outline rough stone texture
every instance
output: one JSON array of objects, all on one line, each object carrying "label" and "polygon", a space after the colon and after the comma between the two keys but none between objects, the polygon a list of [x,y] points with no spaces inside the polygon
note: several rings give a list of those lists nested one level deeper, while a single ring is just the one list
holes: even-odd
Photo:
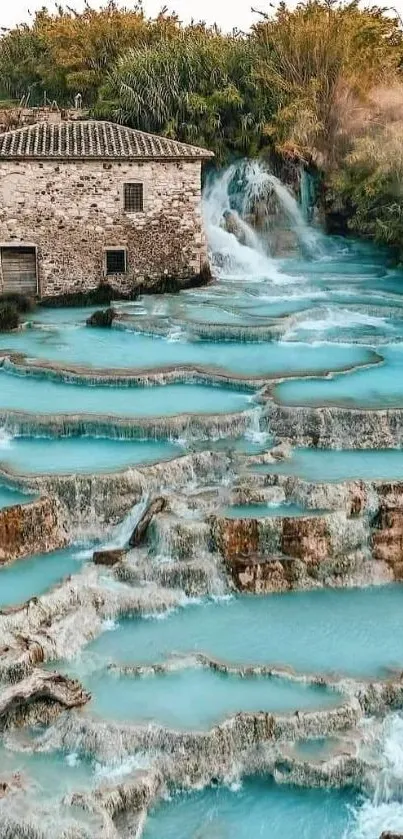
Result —
[{"label": "rough stone texture", "polygon": [[236,519],[218,518],[213,521],[213,537],[217,547],[226,560],[232,561],[232,557],[249,557],[262,554],[270,558],[280,553],[284,556],[303,560],[305,564],[317,564],[323,561],[330,555],[336,546],[331,544],[331,536],[329,529],[327,517],[314,516],[290,518],[284,517],[273,517],[257,519],[243,518]]},{"label": "rough stone texture", "polygon": [[393,569],[395,580],[403,580],[403,508],[388,509],[382,506],[375,518],[374,524],[375,528],[372,534],[372,554],[374,559],[386,562]]},{"label": "rough stone texture", "polygon": [[27,504],[17,505],[0,510],[0,564],[32,554],[52,551],[64,547],[67,543],[67,528],[63,511],[57,498],[44,497]]},{"label": "rough stone texture", "polygon": [[109,309],[95,311],[86,321],[86,325],[90,327],[96,327],[111,328],[113,320],[115,316],[115,312],[113,308],[107,308]]},{"label": "rough stone texture", "polygon": [[285,406],[269,401],[265,408],[265,418],[264,425],[276,441],[287,442],[294,446],[302,446],[324,448],[368,449],[373,448],[400,448],[403,444],[403,409],[375,410],[355,409],[336,407],[305,407]]},{"label": "rough stone texture", "polygon": [[157,497],[147,507],[134,529],[129,540],[129,547],[137,547],[142,543],[146,536],[148,528],[154,516],[162,512],[166,506],[166,500],[162,497]]},{"label": "rough stone texture", "polygon": [[93,555],[93,561],[96,565],[113,566],[120,562],[124,558],[126,553],[126,549],[112,549],[110,550],[105,550],[95,551]]},{"label": "rough stone texture", "polygon": [[398,580],[403,567],[397,562],[393,565],[389,559],[371,553],[374,512],[357,513],[358,504],[362,499],[360,493],[357,497],[347,488],[345,496],[346,511],[339,509],[329,513],[296,517],[279,516],[250,519],[233,519],[211,516],[211,540],[216,550],[222,555],[229,574],[237,589],[255,593],[311,588],[320,586],[361,585],[388,582],[393,578]]},{"label": "rough stone texture", "polygon": [[56,672],[48,672],[37,669],[31,675],[15,684],[7,687],[0,693],[0,730],[11,724],[22,724],[28,708],[32,711],[32,706],[37,702],[41,708],[41,703],[56,706],[55,710],[60,712],[65,709],[69,709],[82,706],[90,700],[90,694],[83,689],[78,681],[67,677]]},{"label": "rough stone texture", "polygon": [[283,525],[281,543],[282,553],[295,558],[301,559],[306,563],[319,563],[325,560],[331,553],[330,537],[327,519],[313,518],[284,518]]},{"label": "rough stone texture", "polygon": [[259,548],[259,532],[257,519],[216,519],[213,523],[213,537],[217,548],[228,562],[233,556],[250,556],[256,554]]},{"label": "rough stone texture", "polygon": [[[200,160],[130,162],[5,160],[0,162],[0,242],[12,244],[24,243],[37,246],[39,293],[41,297],[87,290],[97,287],[104,277],[104,250],[115,247],[127,249],[127,270],[126,274],[108,275],[108,280],[119,292],[126,293],[141,282],[150,287],[164,276],[173,276],[183,280],[199,274],[206,260],[206,248],[201,215],[201,164]],[[144,186],[144,213],[126,213],[123,208],[123,185],[129,181],[142,182]]]},{"label": "rough stone texture", "polygon": [[261,556],[233,556],[229,564],[229,568],[233,582],[239,591],[247,592],[253,594],[261,594],[271,592],[290,590],[291,586],[289,576],[287,573],[287,560],[283,557],[277,558],[273,557],[269,559]]}]

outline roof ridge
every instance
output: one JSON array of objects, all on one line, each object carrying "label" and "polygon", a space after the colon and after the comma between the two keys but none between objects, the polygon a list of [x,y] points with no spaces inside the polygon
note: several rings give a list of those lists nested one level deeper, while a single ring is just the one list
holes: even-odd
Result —
[{"label": "roof ridge", "polygon": [[[201,160],[213,157],[213,152],[181,141],[144,131],[107,120],[69,120],[58,122],[39,122],[7,131],[0,135],[0,159],[82,159],[135,159],[150,160],[154,159]],[[62,133],[67,141],[62,146],[60,140]]]}]

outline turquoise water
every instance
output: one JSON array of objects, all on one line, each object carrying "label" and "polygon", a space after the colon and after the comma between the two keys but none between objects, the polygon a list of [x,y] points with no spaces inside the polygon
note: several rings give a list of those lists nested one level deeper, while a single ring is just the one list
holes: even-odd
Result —
[{"label": "turquoise water", "polygon": [[353,820],[349,807],[354,801],[354,796],[332,791],[306,790],[277,786],[269,780],[253,779],[244,782],[240,789],[211,789],[191,795],[176,796],[169,801],[153,809],[145,827],[144,839],[232,839],[303,839],[341,839]]},{"label": "turquoise water", "polygon": [[308,509],[294,503],[272,504],[257,503],[259,504],[246,504],[232,505],[224,508],[221,514],[228,518],[250,518],[273,517],[279,516],[296,517],[322,515],[324,511]]},{"label": "turquoise water", "polygon": [[25,787],[31,787],[30,793],[38,800],[45,801],[50,798],[55,799],[70,792],[75,792],[77,783],[80,787],[88,788],[94,784],[94,771],[90,763],[83,760],[79,760],[72,754],[65,754],[61,752],[39,753],[33,754],[29,751],[15,750],[1,746],[0,751],[0,762],[1,772],[10,775],[17,772],[21,774],[22,781]]},{"label": "turquoise water", "polygon": [[403,407],[403,344],[382,347],[380,351],[385,360],[385,364],[374,367],[371,371],[367,370],[356,371],[342,376],[333,376],[323,380],[313,379],[307,381],[297,380],[283,383],[277,386],[275,390],[276,398],[284,404],[295,405],[324,405],[328,404],[378,409],[385,408]]},{"label": "turquoise water", "polygon": [[385,480],[403,479],[403,451],[399,449],[373,450],[322,450],[296,448],[290,459],[269,464],[265,464],[252,467],[253,471],[270,474],[296,475],[308,481],[329,482],[359,479],[366,480],[386,479]]},{"label": "turquoise water", "polygon": [[[96,367],[153,369],[195,363],[247,376],[303,375],[307,370],[318,376],[287,381],[276,386],[277,397],[291,404],[346,404],[370,407],[403,406],[403,272],[388,269],[386,255],[355,243],[325,242],[321,237],[322,257],[266,261],[267,271],[230,275],[208,288],[116,305],[133,318],[134,326],[161,329],[167,337],[116,330],[87,329],[84,323],[94,309],[39,309],[32,317],[33,327],[0,337],[0,347],[47,360]],[[288,665],[305,672],[336,672],[365,677],[386,675],[390,668],[403,668],[402,584],[380,588],[297,592],[259,597],[243,596],[193,601],[156,619],[151,616],[105,621],[105,631],[84,649],[74,662],[61,662],[62,670],[78,677],[93,694],[82,716],[147,724],[153,721],[184,730],[205,730],[237,711],[290,711],[328,706],[340,701],[338,694],[274,679],[230,677],[199,667],[135,679],[106,670],[109,663],[158,663],[177,653],[203,652],[230,662]],[[376,839],[389,825],[384,818],[360,821],[362,801],[344,793],[279,786],[264,777],[245,780],[243,784],[176,797],[153,808],[145,828],[144,839]],[[195,385],[175,385],[133,388],[63,384],[0,372],[0,408],[41,413],[95,413],[128,416],[166,416],[184,412],[219,413],[246,410],[258,404],[241,390]],[[96,472],[171,458],[186,450],[167,441],[124,441],[90,438],[14,438],[0,435],[0,461],[22,473]],[[297,449],[291,460],[252,469],[301,476],[309,480],[335,481],[350,478],[403,478],[402,451],[321,451]],[[33,800],[43,802],[111,779],[105,769],[74,754],[13,752],[1,746],[0,771],[20,771],[34,780]],[[0,570],[0,607],[16,604],[40,594],[80,569],[90,553],[74,547],[45,555],[30,556]],[[215,512],[233,517],[318,515],[295,504],[229,506]],[[240,329],[244,340],[230,341],[198,340],[190,338],[196,322]],[[270,446],[269,440],[252,429],[250,438],[211,441],[209,448],[256,452]],[[298,743],[295,753],[302,759],[322,759],[334,742]],[[275,317],[278,338],[254,343],[247,327],[258,324],[272,329]],[[0,504],[30,500],[28,496],[0,488]],[[99,585],[117,587],[112,572],[102,571]],[[377,359],[376,352],[385,360],[381,366],[356,369]],[[29,733],[23,730],[17,740],[28,749]],[[189,483],[192,491],[199,481],[196,474]],[[203,448],[203,443],[189,443],[189,448]],[[332,377],[318,378],[325,371],[332,371]],[[354,368],[348,374],[336,375],[346,368]],[[234,461],[233,485],[238,480]],[[202,476],[207,487],[212,476]]]},{"label": "turquoise water", "polygon": [[374,355],[364,347],[324,345],[319,347],[306,344],[227,342],[172,340],[119,330],[93,329],[72,325],[68,328],[46,329],[30,329],[15,333],[0,334],[0,347],[15,352],[23,352],[29,356],[96,367],[121,368],[131,367],[149,369],[184,364],[193,364],[225,369],[235,374],[254,375],[293,372],[338,370],[370,361]]},{"label": "turquoise water", "polygon": [[260,663],[287,664],[299,670],[328,672],[332,671],[360,675],[380,675],[389,667],[403,666],[402,628],[403,586],[394,585],[378,588],[297,592],[256,598],[240,595],[224,602],[214,602],[201,606],[194,605],[173,613],[162,620],[123,620],[114,631],[106,632],[88,648],[89,659],[132,663],[160,661],[174,652],[203,652],[234,663]]},{"label": "turquoise water", "polygon": [[16,505],[17,504],[24,504],[33,500],[33,495],[21,492],[18,490],[3,484],[4,485],[0,484],[0,509]]},{"label": "turquoise water", "polygon": [[186,729],[207,729],[239,711],[294,711],[298,709],[332,706],[340,703],[340,695],[326,690],[295,685],[287,681],[256,677],[248,679],[224,675],[200,668],[186,670],[174,673],[137,678],[125,677],[103,672],[83,679],[93,698],[89,711],[103,717],[144,723],[157,722],[173,728]]},{"label": "turquoise water", "polygon": [[121,469],[125,467],[150,463],[180,456],[183,452],[182,448],[167,441],[141,440],[118,440],[103,438],[79,437],[55,438],[30,438],[10,437],[0,442],[0,463],[4,463],[21,473],[71,473],[111,471]]},{"label": "turquoise water", "polygon": [[252,407],[250,396],[232,389],[200,385],[171,385],[151,387],[127,388],[78,385],[53,382],[43,378],[37,379],[18,376],[0,371],[0,408],[47,414],[60,413],[93,413],[102,415],[143,416],[171,416],[183,413],[228,413],[246,410]]},{"label": "turquoise water", "polygon": [[73,547],[68,549],[23,558],[9,565],[0,567],[0,607],[16,605],[24,602],[31,597],[40,595],[69,575],[77,573],[81,568],[80,548]]}]

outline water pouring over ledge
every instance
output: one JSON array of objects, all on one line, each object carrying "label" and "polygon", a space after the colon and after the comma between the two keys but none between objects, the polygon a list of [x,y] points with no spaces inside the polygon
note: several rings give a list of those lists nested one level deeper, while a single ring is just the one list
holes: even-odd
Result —
[{"label": "water pouring over ledge", "polygon": [[307,256],[323,256],[323,250],[320,235],[305,221],[303,212],[289,189],[274,175],[266,170],[262,162],[255,160],[233,164],[208,183],[204,191],[203,210],[213,269],[223,278],[243,278],[268,280],[275,284],[291,281],[287,276],[281,274],[271,252],[269,230],[269,225],[275,217],[275,210],[292,233],[301,250]]}]

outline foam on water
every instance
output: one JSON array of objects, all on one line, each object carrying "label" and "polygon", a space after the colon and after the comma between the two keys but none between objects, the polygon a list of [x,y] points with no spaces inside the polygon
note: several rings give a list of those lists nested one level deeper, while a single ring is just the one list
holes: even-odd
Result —
[{"label": "foam on water", "polygon": [[[249,201],[253,185],[253,171],[248,172],[247,166],[238,167],[234,164],[210,182],[204,192],[203,203],[203,210],[208,240],[211,251],[214,269],[222,277],[228,279],[241,277],[243,281],[268,280],[274,284],[288,282],[291,278],[281,274],[274,260],[270,258],[262,240],[248,223],[244,217],[238,213],[231,199],[231,186],[239,186],[240,179],[245,178],[247,186],[244,201]],[[240,238],[225,228],[227,216],[232,217],[240,229]]]}]

